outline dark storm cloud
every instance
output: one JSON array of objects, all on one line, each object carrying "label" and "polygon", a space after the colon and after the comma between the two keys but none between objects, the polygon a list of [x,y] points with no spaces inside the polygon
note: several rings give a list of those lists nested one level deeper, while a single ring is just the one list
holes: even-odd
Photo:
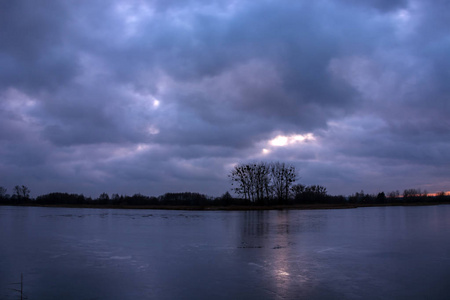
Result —
[{"label": "dark storm cloud", "polygon": [[[300,175],[305,183],[327,185],[332,193],[348,193],[364,189],[370,192],[380,189],[409,188],[410,184],[426,186],[429,190],[448,189],[449,116],[450,45],[447,38],[449,33],[448,1],[397,0],[345,1],[116,1],[48,1],[4,1],[0,5],[0,170],[9,176],[0,185],[28,184],[36,194],[56,190],[91,193],[109,192],[158,194],[168,191],[192,190],[217,194],[228,189],[227,174],[235,162],[257,160],[278,160],[292,163],[301,169]],[[311,133],[314,138],[301,142],[294,138]],[[278,136],[288,141],[281,145],[269,142]]]},{"label": "dark storm cloud", "polygon": [[383,12],[388,12],[399,9],[399,8],[403,8],[408,6],[408,0],[368,0],[364,1],[352,0],[345,0],[342,2],[346,2],[350,5],[356,5],[368,7],[377,9]]},{"label": "dark storm cloud", "polygon": [[[320,8],[305,4],[287,5],[271,2],[264,5],[259,3],[245,5],[231,16],[219,17],[197,14],[190,15],[187,21],[190,26],[176,25],[168,18],[154,20],[142,27],[142,33],[128,47],[129,54],[124,58],[135,57],[134,61],[126,67],[142,68],[143,63],[155,64],[175,79],[191,81],[207,78],[213,84],[224,78],[224,74],[229,73],[231,77],[226,88],[238,90],[236,107],[247,112],[273,115],[278,113],[280,118],[297,119],[300,123],[304,118],[297,118],[301,105],[316,104],[325,108],[343,109],[351,104],[351,91],[331,82],[326,66],[342,45],[351,42],[351,38],[355,33],[354,24],[350,22],[347,14],[339,14],[334,21],[345,24],[341,29],[350,41],[338,41],[333,31],[329,32],[323,28],[323,16],[319,13]],[[266,87],[264,77],[267,73],[277,81]],[[192,101],[200,102],[200,96],[192,95],[191,101],[182,101],[190,106]],[[355,44],[366,44],[367,42],[355,41]],[[259,65],[250,61],[260,61]],[[203,98],[211,98],[210,93]]]},{"label": "dark storm cloud", "polygon": [[66,43],[66,25],[69,15],[62,2],[48,0],[37,3],[28,1],[2,1],[0,5],[0,62],[1,66],[0,73],[0,86],[5,87],[12,86],[27,89],[38,89],[42,86],[53,87],[62,84],[73,76],[77,70],[76,58],[74,50],[70,48],[70,43]]},{"label": "dark storm cloud", "polygon": [[48,139],[58,145],[70,145],[104,143],[139,142],[146,141],[145,128],[146,119],[151,117],[144,111],[134,111],[127,102],[133,101],[128,95],[124,95],[123,91],[114,87],[102,89],[97,87],[76,85],[74,86],[67,86],[63,91],[54,93],[44,102],[39,110],[35,111],[35,115],[42,115],[46,117],[45,126],[42,132],[43,137]]}]

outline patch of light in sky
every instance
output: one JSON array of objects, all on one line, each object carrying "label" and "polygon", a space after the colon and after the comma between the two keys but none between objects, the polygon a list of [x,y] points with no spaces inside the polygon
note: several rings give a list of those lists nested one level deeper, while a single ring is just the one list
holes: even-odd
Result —
[{"label": "patch of light in sky", "polygon": [[400,20],[401,21],[405,22],[409,20],[410,20],[411,16],[410,12],[408,10],[404,9],[400,10],[396,15],[396,19]]},{"label": "patch of light in sky", "polygon": [[149,134],[154,135],[159,134],[160,130],[156,127],[152,125],[148,127],[147,130]]},{"label": "patch of light in sky", "polygon": [[30,97],[26,94],[14,88],[9,88],[7,91],[0,94],[0,111],[4,111],[8,112],[12,115],[16,115],[20,116],[21,120],[30,124],[34,124],[34,117],[29,113],[37,104],[36,99]]},{"label": "patch of light in sky", "polygon": [[136,155],[136,154],[150,149],[151,147],[150,145],[146,144],[139,143],[112,149],[102,149],[105,153],[104,157],[109,157],[112,159],[119,159]]},{"label": "patch of light in sky", "polygon": [[136,148],[136,152],[141,152],[146,150],[149,149],[149,145],[143,144],[138,144]]},{"label": "patch of light in sky", "polygon": [[286,136],[282,136],[280,135],[274,138],[275,139],[270,140],[269,144],[273,146],[286,146],[288,143],[288,137]]},{"label": "patch of light in sky", "polygon": [[299,134],[287,136],[279,135],[268,142],[272,146],[279,147],[286,146],[292,144],[315,140],[315,138],[313,134],[312,133],[308,133],[304,135]]},{"label": "patch of light in sky", "polygon": [[18,111],[35,106],[36,102],[34,99],[21,92],[21,91],[14,88],[9,88],[8,90],[1,95],[0,94],[0,99],[2,99],[2,106],[6,103],[8,103],[8,107],[12,110],[14,111]]},{"label": "patch of light in sky", "polygon": [[122,18],[124,25],[125,34],[128,36],[132,36],[137,32],[138,26],[143,20],[147,19],[152,16],[154,12],[144,3],[140,2],[135,2],[131,4],[127,1],[123,1],[116,5],[115,9],[117,14]]},{"label": "patch of light in sky", "polygon": [[409,10],[405,9],[401,9],[396,13],[394,14],[393,18],[397,26],[397,33],[399,37],[405,37],[414,32],[415,24],[413,17],[413,13]]}]

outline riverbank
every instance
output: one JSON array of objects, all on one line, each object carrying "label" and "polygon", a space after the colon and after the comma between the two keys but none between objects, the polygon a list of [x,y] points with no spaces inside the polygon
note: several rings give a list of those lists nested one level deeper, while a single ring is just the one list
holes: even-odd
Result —
[{"label": "riverbank", "polygon": [[5,206],[40,207],[81,208],[108,209],[137,209],[160,210],[177,210],[200,211],[253,211],[276,210],[306,210],[329,209],[350,209],[368,207],[378,207],[401,206],[420,206],[443,205],[450,204],[450,202],[414,202],[412,203],[402,203],[368,204],[360,203],[356,204],[352,203],[336,204],[321,204],[281,205],[261,206],[263,205],[241,205],[219,206],[197,206],[167,205],[99,205],[85,204],[79,205],[57,204],[51,205],[47,204],[45,205],[31,204],[9,205],[2,205]]}]

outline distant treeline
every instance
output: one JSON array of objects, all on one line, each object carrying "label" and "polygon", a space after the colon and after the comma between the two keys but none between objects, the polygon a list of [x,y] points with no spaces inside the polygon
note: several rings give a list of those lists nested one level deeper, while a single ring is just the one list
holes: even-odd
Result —
[{"label": "distant treeline", "polygon": [[219,197],[212,197],[199,193],[186,192],[182,193],[169,193],[156,197],[137,194],[130,196],[115,194],[110,195],[103,193],[97,198],[87,197],[81,194],[57,193],[51,193],[39,196],[35,198],[30,198],[30,190],[25,186],[16,186],[12,195],[7,194],[6,188],[0,187],[0,205],[54,205],[87,206],[132,207],[137,206],[166,207],[209,207],[244,206],[273,206],[277,205],[292,206],[296,206],[316,204],[330,204],[336,206],[343,205],[380,205],[399,204],[428,203],[450,203],[450,196],[442,192],[436,195],[430,196],[419,190],[413,189],[405,190],[402,195],[398,192],[392,192],[387,195],[383,192],[374,195],[370,194],[366,194],[362,191],[354,194],[348,197],[328,195],[325,188],[317,185],[305,186],[297,184],[292,186],[287,198],[280,201],[267,201],[263,199],[259,201],[237,197],[233,197],[228,191]]},{"label": "distant treeline", "polygon": [[8,194],[6,188],[0,186],[0,205],[63,205],[116,206],[120,207],[127,206],[173,206],[183,207],[187,206],[198,207],[221,206],[278,206],[322,204],[337,205],[379,205],[425,203],[450,203],[450,196],[443,192],[431,196],[419,189],[406,189],[401,195],[399,191],[390,192],[387,196],[383,191],[375,195],[366,194],[362,191],[347,197],[328,195],[326,187],[319,185],[312,185],[308,186],[296,183],[297,173],[294,166],[278,162],[260,162],[256,163],[237,164],[229,174],[232,190],[238,197],[233,197],[228,191],[219,197],[210,197],[204,194],[188,192],[180,193],[167,193],[158,197],[136,194],[132,196],[102,193],[96,198],[87,197],[81,194],[52,193],[39,196],[34,199],[30,197],[30,190],[24,185],[14,187],[12,195]]}]

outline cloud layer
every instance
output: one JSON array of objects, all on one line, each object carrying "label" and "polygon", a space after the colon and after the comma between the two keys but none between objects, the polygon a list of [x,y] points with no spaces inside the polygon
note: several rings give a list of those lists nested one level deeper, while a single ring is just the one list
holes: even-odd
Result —
[{"label": "cloud layer", "polygon": [[414,0],[384,1],[241,1],[223,0],[157,1],[59,1],[48,0],[37,3],[26,1],[4,1],[0,6],[0,157],[1,185],[11,190],[16,183],[29,186],[34,195],[56,191],[73,192],[96,196],[101,192],[157,195],[165,192],[192,191],[218,195],[231,188],[227,176],[234,163],[264,160],[287,162],[297,166],[302,183],[325,185],[332,194],[349,194],[361,190],[372,193],[412,187],[426,189],[431,192],[450,189],[450,86],[450,36],[449,2]]}]

